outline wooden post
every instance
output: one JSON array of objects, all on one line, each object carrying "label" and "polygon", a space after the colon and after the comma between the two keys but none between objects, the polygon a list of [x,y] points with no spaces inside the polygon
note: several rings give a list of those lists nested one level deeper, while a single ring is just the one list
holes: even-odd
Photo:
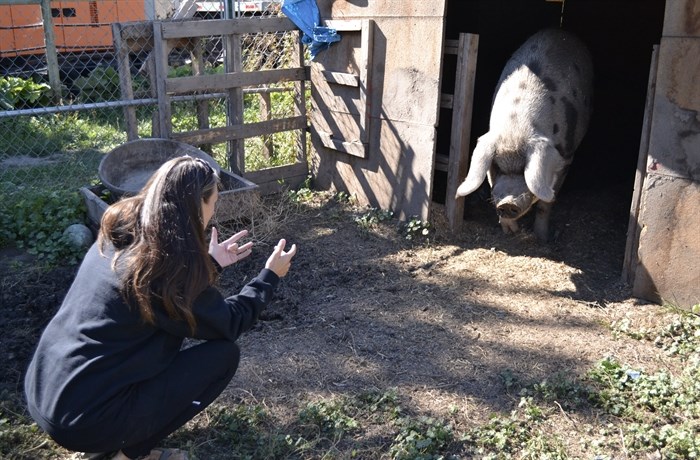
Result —
[{"label": "wooden post", "polygon": [[461,229],[464,211],[464,198],[456,198],[456,190],[466,176],[469,161],[473,94],[478,48],[478,35],[462,33],[459,37],[459,42],[452,117],[450,149],[447,172],[446,203],[445,207],[451,231],[456,232]]},{"label": "wooden post", "polygon": [[[271,110],[271,93],[266,91],[259,92],[260,116],[260,121],[266,121],[270,120]],[[262,153],[265,158],[270,159],[274,155],[273,135],[262,135],[263,145]]]},{"label": "wooden post", "polygon": [[159,21],[153,21],[153,28],[154,51],[156,92],[158,100],[158,131],[159,137],[166,138],[170,138],[172,132],[171,115],[172,117],[171,106],[169,96],[166,91],[166,80],[168,73],[168,60],[169,48],[163,36],[162,29],[162,23]]},{"label": "wooden post", "polygon": [[[240,34],[233,34],[225,36],[225,43],[226,55],[225,68],[227,73],[242,72],[242,62],[241,39]],[[241,87],[236,87],[228,90],[228,125],[242,125],[244,121],[244,106],[243,91]],[[229,164],[231,171],[239,175],[243,176],[245,172],[245,158],[244,139],[234,139],[228,142],[229,150]]]},{"label": "wooden post", "polygon": [[[204,75],[204,70],[205,68],[203,54],[204,56],[204,41],[198,38],[191,38],[192,42],[188,44],[192,61],[192,65],[193,75]],[[210,127],[209,118],[209,103],[205,100],[200,100],[196,102],[196,109],[199,129],[207,129]],[[212,149],[211,144],[203,144],[198,146],[203,150],[211,153]]]},{"label": "wooden post", "polygon": [[638,262],[637,252],[641,229],[638,222],[642,188],[646,174],[646,165],[647,161],[656,84],[659,45],[653,45],[652,58],[649,72],[647,94],[638,159],[631,205],[622,273],[622,280],[630,285],[634,284],[636,269]]},{"label": "wooden post", "polygon": [[372,67],[374,20],[363,20],[361,27],[361,60],[359,64],[360,90],[360,108],[364,110],[364,114],[360,114],[360,141],[364,144],[369,144],[370,132],[371,106],[371,94],[370,75]]},{"label": "wooden post", "polygon": [[49,0],[41,0],[41,8],[45,39],[46,50],[47,68],[49,79],[49,84],[54,92],[53,96],[54,102],[58,103],[62,97],[62,86],[60,78],[60,69],[59,67],[56,46],[50,2]]},{"label": "wooden post", "polygon": [[[294,83],[295,97],[295,105],[294,114],[303,118],[308,123],[306,108],[306,81],[302,80]],[[297,164],[303,164],[306,171],[306,175],[308,175],[307,146],[307,129],[306,128],[299,130],[299,134],[297,138],[298,147],[297,152]],[[292,64],[302,68],[305,66],[304,57],[304,46],[301,42],[300,37],[298,37],[294,51],[294,56]],[[302,34],[299,30],[296,34]]]},{"label": "wooden post", "polygon": [[[130,67],[131,65],[129,57],[129,47],[124,43],[122,35],[122,23],[113,23],[112,27],[113,41],[116,53],[121,94],[121,99],[129,101],[134,99],[134,95]],[[123,111],[126,125],[127,141],[138,139],[138,126],[135,107],[131,106],[124,106]]]}]

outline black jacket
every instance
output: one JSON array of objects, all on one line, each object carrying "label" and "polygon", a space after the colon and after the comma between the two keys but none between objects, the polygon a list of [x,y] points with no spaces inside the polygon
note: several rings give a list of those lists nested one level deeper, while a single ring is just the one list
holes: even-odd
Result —
[{"label": "black jacket", "polygon": [[198,296],[191,308],[198,324],[193,335],[186,321],[173,321],[156,305],[156,325],[145,324],[137,311],[125,303],[119,289],[119,278],[111,268],[112,253],[100,254],[96,243],[89,250],[60,308],[43,332],[25,378],[25,391],[30,412],[42,426],[39,418],[52,427],[73,428],[94,426],[116,411],[134,384],[152,378],[167,368],[179,351],[185,337],[207,340],[235,340],[254,325],[260,313],[271,300],[273,292],[279,282],[279,276],[265,268],[236,295],[226,298],[214,287],[209,287]]}]

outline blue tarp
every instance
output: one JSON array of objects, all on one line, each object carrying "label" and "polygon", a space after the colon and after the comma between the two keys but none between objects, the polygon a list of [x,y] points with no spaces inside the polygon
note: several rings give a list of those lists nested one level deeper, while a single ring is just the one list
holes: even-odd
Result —
[{"label": "blue tarp", "polygon": [[315,0],[284,0],[281,8],[284,14],[303,32],[302,43],[310,46],[311,59],[313,60],[320,51],[327,48],[333,43],[339,41],[341,37],[338,35],[336,30],[326,27],[320,26],[320,14]]}]

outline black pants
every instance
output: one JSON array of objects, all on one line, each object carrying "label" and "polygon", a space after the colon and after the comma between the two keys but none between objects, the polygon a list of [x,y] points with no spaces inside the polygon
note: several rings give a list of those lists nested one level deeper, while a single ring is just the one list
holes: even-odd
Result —
[{"label": "black pants", "polygon": [[70,449],[88,452],[108,452],[120,450],[131,459],[146,455],[166,437],[185,424],[215,400],[226,387],[236,372],[240,359],[240,351],[235,342],[219,340],[203,342],[181,351],[171,365],[154,379],[142,383],[130,390],[123,403],[123,409],[114,420],[105,421],[104,425],[78,433],[49,433],[58,443]]}]

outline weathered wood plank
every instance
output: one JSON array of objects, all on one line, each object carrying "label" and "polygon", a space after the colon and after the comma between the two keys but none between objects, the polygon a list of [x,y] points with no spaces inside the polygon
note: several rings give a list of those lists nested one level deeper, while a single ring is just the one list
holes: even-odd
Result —
[{"label": "weathered wood plank", "polygon": [[337,72],[325,70],[321,72],[327,82],[354,87],[358,87],[360,83],[360,79],[358,75],[347,73]]},{"label": "weathered wood plank", "polygon": [[371,77],[370,72],[372,66],[374,31],[374,21],[370,20],[362,20],[361,27],[361,54],[359,63],[360,77],[360,107],[365,111],[360,116],[360,141],[364,144],[369,144],[369,138],[371,107],[370,80]]},{"label": "weathered wood plank", "polygon": [[305,78],[306,72],[304,68],[294,68],[290,69],[279,69],[249,72],[234,71],[230,73],[222,74],[185,77],[167,79],[165,86],[165,91],[172,94],[191,92],[195,91],[204,92],[216,90],[238,88],[249,86],[253,86],[303,80]]},{"label": "weathered wood plank", "polygon": [[327,148],[331,149],[361,158],[366,158],[367,144],[355,141],[347,141],[340,139],[333,138],[331,134],[318,131],[318,135],[323,145]]},{"label": "weathered wood plank", "polygon": [[296,49],[290,64],[305,68],[305,78],[294,83],[295,95],[294,99],[295,103],[294,114],[302,119],[304,124],[304,128],[298,131],[297,140],[298,149],[297,154],[297,162],[302,163],[306,166],[304,177],[308,175],[307,131],[309,122],[306,109],[306,81],[310,79],[310,66],[304,67],[304,51],[305,53],[304,45],[300,39],[301,32],[297,32]]},{"label": "weathered wood plank", "polygon": [[[59,101],[62,93],[61,89],[60,68],[58,61],[58,55],[56,47],[56,41],[54,27],[43,27],[46,50],[46,54],[47,70],[49,78],[49,84],[53,91],[52,97],[55,102]],[[42,0],[41,4],[42,20],[44,24],[53,24],[50,2],[49,0]]]},{"label": "weathered wood plank", "polygon": [[440,96],[440,107],[443,108],[448,109],[452,109],[453,107],[454,96],[451,94],[442,93]]},{"label": "weathered wood plank", "polygon": [[[260,107],[259,114],[261,121],[267,121],[271,120],[272,106],[271,96],[270,93],[260,93],[258,97]],[[262,156],[269,160],[274,154],[274,144],[272,135],[264,134],[262,137],[263,144],[262,149]]]},{"label": "weathered wood plank", "polygon": [[[112,23],[113,42],[116,54],[121,95],[122,100],[132,101],[134,97],[130,67],[129,48],[122,39],[121,27],[121,23]],[[124,106],[123,111],[125,119],[127,138],[128,141],[138,139],[138,126],[135,106]]]},{"label": "weathered wood plank", "polygon": [[265,18],[225,19],[201,20],[188,20],[163,22],[163,39],[183,38],[204,37],[218,35],[269,33],[283,32],[297,30],[297,26],[289,19],[285,17],[269,17]]},{"label": "weathered wood plank", "polygon": [[641,228],[638,220],[639,216],[643,184],[646,176],[646,167],[649,150],[649,143],[653,113],[657,76],[659,45],[654,45],[648,79],[647,95],[643,120],[642,131],[632,199],[630,210],[622,273],[622,280],[633,286],[638,262],[637,250],[639,243]]},{"label": "weathered wood plank", "polygon": [[156,93],[158,100],[158,118],[157,123],[158,127],[157,131],[160,137],[169,138],[172,131],[172,124],[171,120],[172,116],[171,105],[168,94],[165,87],[166,77],[168,74],[168,56],[169,50],[165,41],[162,36],[161,22],[154,22],[153,26],[154,48],[155,74],[159,78],[155,78],[156,88]]},{"label": "weathered wood plank", "polygon": [[172,134],[173,139],[196,145],[211,143],[217,143],[266,135],[296,129],[306,129],[306,121],[305,117],[298,116],[287,118],[279,119],[221,127],[177,133]]},{"label": "weathered wood plank", "polygon": [[[242,59],[242,43],[240,35],[227,35],[224,39],[226,53],[225,62],[225,69],[227,73],[237,73],[242,72],[243,68]],[[244,124],[244,100],[242,88],[238,86],[232,87],[228,86],[228,107],[228,124],[236,126]],[[234,172],[242,175],[245,171],[245,145],[243,140],[234,137],[229,140],[229,163]],[[210,76],[198,78],[210,78]]]},{"label": "weathered wood plank", "polygon": [[459,52],[459,40],[447,39],[444,41],[444,45],[443,54],[453,55],[457,55]]},{"label": "weathered wood plank", "polygon": [[362,20],[358,19],[354,20],[345,20],[337,19],[335,20],[328,20],[324,21],[325,26],[334,29],[339,32],[346,31],[362,31]]},{"label": "weathered wood plank", "polygon": [[462,180],[466,177],[469,161],[473,94],[477,60],[479,36],[474,34],[460,34],[459,41],[459,49],[453,101],[453,109],[449,160],[447,173],[446,200],[445,207],[451,231],[455,232],[461,229],[464,212],[464,197],[456,199],[456,191]]},{"label": "weathered wood plank", "polygon": [[308,178],[308,168],[306,162],[301,162],[288,165],[286,165],[255,171],[248,172],[244,177],[248,180],[258,185],[258,190],[263,194],[267,194],[276,193],[292,189],[296,189]]}]

